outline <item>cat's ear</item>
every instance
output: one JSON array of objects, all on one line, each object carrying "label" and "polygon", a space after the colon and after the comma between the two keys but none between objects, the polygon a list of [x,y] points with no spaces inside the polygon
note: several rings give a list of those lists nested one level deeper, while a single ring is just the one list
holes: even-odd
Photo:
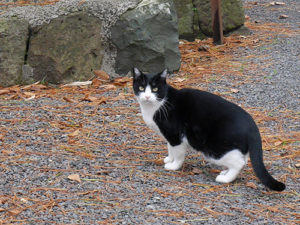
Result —
[{"label": "cat's ear", "polygon": [[134,67],[132,70],[132,72],[134,79],[135,79],[141,76],[142,73],[141,72],[138,68]]},{"label": "cat's ear", "polygon": [[164,79],[166,79],[168,74],[168,72],[166,68],[164,71],[160,73],[160,77]]}]

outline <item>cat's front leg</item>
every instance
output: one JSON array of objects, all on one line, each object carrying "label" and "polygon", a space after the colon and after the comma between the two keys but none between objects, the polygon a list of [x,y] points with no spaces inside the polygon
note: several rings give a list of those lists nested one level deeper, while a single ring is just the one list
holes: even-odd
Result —
[{"label": "cat's front leg", "polygon": [[168,143],[168,156],[164,158],[164,162],[165,164],[170,163],[174,161],[174,157],[171,150],[172,146]]},{"label": "cat's front leg", "polygon": [[[173,145],[168,144],[168,148],[169,156],[167,157],[168,161],[170,159],[174,158],[173,159],[171,162],[167,162],[165,165],[165,169],[170,170],[176,170],[180,169],[184,161],[187,148],[186,144],[184,143],[180,143],[182,144],[175,146],[171,146]],[[171,158],[170,157],[171,155]],[[165,159],[166,161],[166,158]]]}]

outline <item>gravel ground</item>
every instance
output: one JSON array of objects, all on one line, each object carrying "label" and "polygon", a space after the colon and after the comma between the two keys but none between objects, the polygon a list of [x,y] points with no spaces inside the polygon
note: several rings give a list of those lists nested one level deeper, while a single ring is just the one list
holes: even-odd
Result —
[{"label": "gravel ground", "polygon": [[[166,147],[164,142],[145,127],[140,115],[138,106],[129,87],[125,87],[109,91],[93,90],[93,95],[99,98],[103,96],[108,99],[107,104],[96,104],[80,101],[89,90],[84,88],[44,90],[37,100],[23,101],[0,98],[0,224],[16,223],[21,224],[297,224],[299,217],[299,166],[295,158],[290,155],[298,149],[297,142],[281,144],[275,151],[265,150],[265,162],[271,174],[286,183],[288,189],[282,193],[270,192],[254,177],[252,169],[248,166],[233,184],[219,185],[214,181],[218,168],[207,163],[195,152],[190,153],[182,170],[176,172],[164,171],[160,161],[166,154]],[[282,23],[290,29],[291,35],[279,34],[273,39],[255,48],[240,48],[235,53],[235,61],[245,65],[242,72],[250,80],[239,85],[239,92],[234,95],[237,102],[248,108],[253,108],[263,111],[271,111],[274,118],[282,118],[258,123],[265,134],[265,129],[278,131],[275,127],[282,125],[284,134],[288,135],[299,130],[299,105],[300,67],[299,2],[286,0],[284,6],[268,6],[268,1],[259,1],[258,5],[253,1],[245,0],[246,14],[258,24],[271,23]],[[222,80],[205,84],[205,88],[213,92],[220,92],[220,88],[229,87],[236,82],[233,76],[226,76]],[[79,174],[81,182],[67,178],[72,174]],[[63,100],[62,96],[73,99],[80,103],[73,103]],[[289,15],[287,19],[278,19],[281,14]],[[258,57],[247,58],[250,54]]]}]

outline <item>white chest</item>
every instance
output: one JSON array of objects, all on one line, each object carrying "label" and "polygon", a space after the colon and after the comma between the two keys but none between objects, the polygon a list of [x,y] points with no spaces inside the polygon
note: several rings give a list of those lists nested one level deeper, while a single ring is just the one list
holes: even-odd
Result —
[{"label": "white chest", "polygon": [[160,131],[158,126],[157,125],[154,121],[154,119],[153,121],[154,115],[160,107],[160,103],[159,105],[152,105],[140,104],[140,106],[143,118],[148,127],[155,131],[156,132],[161,136],[163,136]]}]

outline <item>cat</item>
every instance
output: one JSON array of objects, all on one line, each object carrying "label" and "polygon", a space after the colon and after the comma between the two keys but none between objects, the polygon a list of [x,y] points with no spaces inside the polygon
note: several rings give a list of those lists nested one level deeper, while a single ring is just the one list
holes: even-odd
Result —
[{"label": "cat", "polygon": [[226,168],[216,177],[216,181],[222,183],[229,183],[235,180],[243,167],[247,164],[249,155],[256,175],[261,181],[266,186],[272,190],[281,191],[285,190],[285,184],[276,180],[269,174],[264,165],[263,160],[261,137],[258,128],[250,115],[240,107],[218,96],[211,93],[199,90],[186,88],[179,90],[172,87],[166,82],[167,76],[167,69],[160,73],[151,74],[142,72],[137,68],[133,68],[133,90],[139,104],[143,118],[146,124],[160,135],[166,139],[168,150],[168,155],[164,160],[166,170],[177,170],[181,168],[184,162],[187,149],[190,148],[202,152],[207,160],[215,164]]}]

